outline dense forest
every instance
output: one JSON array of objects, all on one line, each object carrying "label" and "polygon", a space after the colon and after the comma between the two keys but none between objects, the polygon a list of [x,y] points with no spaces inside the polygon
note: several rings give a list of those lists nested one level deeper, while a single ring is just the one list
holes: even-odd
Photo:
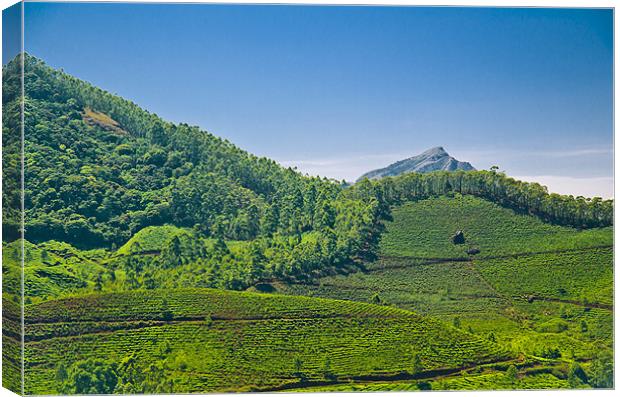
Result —
[{"label": "dense forest", "polygon": [[[211,261],[210,269],[229,266],[235,274],[213,276],[219,287],[241,289],[262,279],[308,276],[375,258],[384,220],[390,219],[390,207],[407,201],[456,193],[475,195],[553,223],[580,228],[607,226],[612,223],[613,201],[550,194],[541,185],[516,181],[496,171],[414,173],[375,181],[363,180],[352,186],[324,178],[305,176],[293,169],[282,167],[271,160],[254,156],[195,126],[169,123],[128,101],[48,66],[32,56],[25,55],[24,197],[26,240],[36,243],[52,240],[67,242],[81,249],[101,248],[116,249],[141,230],[150,226],[171,225],[192,230],[190,239],[220,242],[206,255],[204,245],[185,241],[187,236],[166,242],[158,267],[168,268],[191,262]],[[20,66],[17,59],[5,66],[3,73],[5,115],[3,122],[5,148],[18,148],[20,97]],[[9,240],[18,237],[20,191],[16,188],[19,174],[19,150],[5,150],[4,208],[5,214],[4,231]],[[223,241],[246,241],[243,255],[229,253]]]},{"label": "dense forest", "polygon": [[[195,237],[232,241],[255,241],[254,247],[297,254],[301,264],[277,265],[278,273],[309,272],[328,265],[336,267],[372,256],[380,231],[379,202],[345,195],[340,182],[304,176],[292,169],[282,167],[271,160],[254,156],[219,138],[194,126],[168,123],[130,102],[52,68],[27,54],[24,61],[25,77],[24,201],[26,240],[36,243],[52,240],[67,242],[81,249],[103,248],[116,249],[145,227],[169,224],[192,229]],[[7,110],[3,127],[7,137],[19,137],[20,83],[20,66],[17,58],[4,68],[4,103]],[[4,225],[6,240],[15,239],[19,234],[19,190],[16,185],[5,189],[5,213],[17,215],[7,217]],[[5,152],[5,164],[20,164],[19,150]],[[19,149],[19,140],[4,145]],[[19,178],[4,178],[16,184]],[[310,259],[303,259],[305,251]]]}]

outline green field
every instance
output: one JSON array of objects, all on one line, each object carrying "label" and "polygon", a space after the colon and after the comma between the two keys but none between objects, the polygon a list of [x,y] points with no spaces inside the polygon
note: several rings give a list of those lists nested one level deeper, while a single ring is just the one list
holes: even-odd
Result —
[{"label": "green field", "polygon": [[489,370],[482,374],[477,374],[464,371],[458,375],[446,376],[428,380],[383,382],[379,381],[369,382],[351,382],[346,384],[307,388],[293,390],[297,391],[326,392],[378,392],[401,391],[440,390],[480,390],[489,389],[491,385],[494,390],[563,389],[570,388],[570,384],[562,375],[556,376],[551,373],[530,373],[526,370],[520,371],[516,379],[507,376],[505,372]]},{"label": "green field", "polygon": [[[263,282],[248,289],[274,293],[240,292],[201,288],[201,261],[190,261],[170,269],[162,268],[158,258],[172,239],[181,237],[181,250],[215,250],[216,240],[196,237],[192,231],[171,226],[144,228],[116,251],[99,250],[83,251],[61,242],[25,243],[28,260],[24,279],[28,289],[26,312],[26,392],[36,394],[72,392],[57,376],[59,372],[93,364],[97,368],[133,360],[140,363],[140,384],[117,378],[126,385],[109,391],[166,392],[312,390],[366,391],[436,389],[508,389],[590,387],[585,381],[568,383],[570,362],[579,362],[588,370],[600,353],[612,351],[613,266],[610,228],[584,231],[549,225],[478,198],[457,196],[411,202],[393,209],[393,221],[387,223],[378,260],[364,263],[359,270],[321,277],[311,282],[288,281]],[[9,353],[18,348],[19,327],[16,313],[5,322],[5,371],[14,374],[19,368]],[[149,271],[174,288],[133,289],[128,282],[130,264],[140,270],[142,279]],[[5,244],[5,286],[18,275],[18,243]],[[227,241],[225,249],[235,258],[247,257],[250,245],[246,242]],[[450,239],[455,230],[464,230],[466,244],[454,245]],[[506,374],[510,362],[518,365],[517,376]],[[475,246],[481,253],[469,256],[465,251]],[[145,382],[150,370],[158,381]]]},{"label": "green field", "polygon": [[393,376],[408,378],[430,376],[435,371],[457,372],[462,368],[486,362],[502,362],[516,358],[497,344],[411,312],[386,306],[334,300],[202,289],[170,292],[157,291],[114,294],[56,300],[28,306],[26,314],[26,357],[27,393],[40,394],[58,391],[54,382],[58,361],[69,365],[80,360],[92,359],[120,361],[129,354],[135,354],[143,366],[161,365],[168,379],[174,379],[170,392],[275,390],[279,388],[326,383],[337,384],[373,376],[389,379]]},{"label": "green field", "polygon": [[476,267],[482,276],[495,286],[501,294],[513,297],[534,296],[545,299],[551,299],[586,304],[599,304],[605,307],[610,307],[613,303],[613,252],[612,247],[604,248],[587,249],[577,252],[572,251],[555,253],[532,255],[526,255],[510,258],[483,260],[475,260]]},{"label": "green field", "polygon": [[[466,249],[475,248],[481,250],[477,257],[489,257],[541,252],[572,250],[601,246],[610,247],[613,243],[612,228],[590,229],[580,231],[576,229],[548,224],[535,217],[516,213],[491,202],[471,196],[457,196],[453,197],[442,197],[410,202],[395,208],[392,213],[394,220],[387,223],[386,233],[382,236],[381,251],[384,256],[432,258],[467,258]],[[461,245],[452,244],[451,237],[457,230],[464,230],[465,243]]]},{"label": "green field", "polygon": [[[383,304],[403,308],[440,319],[447,323],[459,325],[463,330],[495,340],[517,355],[542,358],[554,356],[554,349],[559,350],[559,360],[589,362],[601,351],[611,352],[613,347],[613,257],[611,228],[582,231],[543,223],[535,218],[518,214],[481,199],[456,196],[409,203],[393,209],[394,220],[389,224],[381,242],[382,255],[378,261],[368,264],[362,273],[324,277],[314,283],[276,284],[279,293],[368,301],[379,301]],[[438,388],[452,389],[503,388],[555,388],[568,387],[566,381],[550,374],[525,375],[517,382],[507,383],[495,374],[470,376],[431,383]],[[359,385],[341,386],[339,390],[400,390],[418,387],[414,385]],[[461,245],[452,244],[451,237],[456,230],[463,230],[467,241]],[[468,255],[465,251],[472,247],[479,248],[480,254]]]},{"label": "green field", "polygon": [[[476,198],[455,196],[409,203],[393,209],[393,221],[387,224],[378,261],[366,262],[359,271],[323,277],[311,282],[275,282],[253,286],[250,290],[276,293],[236,292],[203,288],[181,289],[130,290],[127,283],[127,260],[137,261],[143,269],[157,269],[159,277],[181,280],[194,288],[200,275],[199,261],[167,270],[156,268],[162,248],[177,235],[213,251],[215,240],[195,238],[192,231],[169,226],[145,228],[116,251],[80,251],[65,243],[25,244],[29,261],[25,271],[30,303],[26,308],[26,391],[35,394],[68,392],[57,378],[59,361],[68,368],[95,360],[99,366],[132,358],[140,363],[143,374],[150,365],[159,370],[157,377],[174,382],[153,382],[124,391],[198,392],[205,391],[302,390],[378,391],[382,390],[556,388],[568,387],[568,364],[579,360],[587,369],[601,351],[612,351],[612,312],[613,272],[610,228],[585,231],[550,225]],[[8,281],[17,272],[17,243],[5,245]],[[5,326],[5,346],[17,348],[18,324],[8,320]],[[226,242],[231,255],[246,256],[247,242]],[[456,245],[449,239],[456,229],[465,232],[466,244]],[[518,377],[506,375],[508,361],[518,365]],[[5,371],[16,372],[9,353]],[[98,293],[95,288],[101,274],[106,275]],[[465,254],[472,246],[482,251],[476,255]],[[509,234],[504,229],[510,224],[519,225]]]}]

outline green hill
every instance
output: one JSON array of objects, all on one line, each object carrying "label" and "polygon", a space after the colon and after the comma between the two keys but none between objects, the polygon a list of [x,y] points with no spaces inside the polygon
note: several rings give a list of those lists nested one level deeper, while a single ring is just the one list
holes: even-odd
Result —
[{"label": "green hill", "polygon": [[[107,270],[102,264],[108,253],[103,250],[93,250],[85,251],[77,249],[69,244],[54,241],[50,241],[36,245],[26,241],[24,245],[24,254],[25,262],[23,270],[24,280],[24,296],[28,298],[28,302],[32,299],[45,299],[77,292],[91,287],[98,274]],[[3,293],[10,295],[20,295],[22,270],[21,265],[21,245],[19,240],[9,243],[3,243]]]},{"label": "green hill", "polygon": [[[458,195],[454,197],[437,197],[406,203],[393,209],[392,214],[394,221],[386,223],[386,232],[382,235],[381,252],[383,256],[398,256],[428,258],[468,258],[467,250],[475,248],[481,251],[475,257],[488,257],[548,251],[557,251],[596,247],[607,247],[613,244],[612,228],[597,228],[582,230],[549,224],[534,216],[521,214],[487,200],[470,196]],[[463,231],[465,239],[464,244],[454,244],[451,237],[459,230]]]},{"label": "green hill", "polygon": [[[382,240],[379,260],[366,265],[365,271],[351,274],[323,277],[312,283],[280,283],[275,286],[280,293],[380,302],[439,318],[474,334],[496,340],[516,354],[550,359],[575,360],[587,363],[597,358],[601,352],[611,352],[613,347],[613,228],[598,228],[583,230],[548,224],[533,216],[521,214],[480,198],[456,195],[451,197],[440,197],[405,203],[392,209],[393,221],[387,223]],[[437,384],[447,388],[485,388],[502,387],[501,382],[483,386],[478,382],[485,379],[491,382],[491,377],[471,379],[471,386],[454,381]],[[457,230],[462,230],[466,239],[463,244],[453,244],[452,237]],[[474,255],[466,254],[471,247],[481,251]],[[532,383],[521,387],[537,387]]]},{"label": "green hill", "polygon": [[[174,379],[173,383],[157,385],[167,392],[182,392],[276,390],[280,388],[346,383],[354,379],[399,377],[403,379],[432,376],[436,370],[446,374],[478,363],[507,361],[512,357],[496,344],[433,320],[397,308],[345,301],[202,289],[171,291],[143,291],[56,300],[28,306],[26,312],[26,393],[53,394],[63,387],[54,381],[61,363],[68,371],[88,360],[100,362],[100,368],[135,357],[141,368],[155,366],[161,370],[165,379]],[[151,388],[140,389],[138,384],[125,384],[125,390],[155,391]],[[129,379],[131,374],[117,368],[118,378]]]},{"label": "green hill", "polygon": [[[294,234],[327,226],[333,227],[333,220],[322,216],[325,210],[337,211],[333,204],[340,191],[340,184],[326,179],[306,177],[271,160],[257,157],[238,148],[229,142],[193,126],[169,123],[126,100],[50,67],[30,55],[25,55],[24,63],[25,105],[27,114],[25,130],[25,172],[29,182],[26,187],[26,211],[27,239],[32,242],[59,240],[81,247],[107,247],[124,244],[134,234],[145,227],[168,224],[193,228],[207,235],[229,239],[247,240],[273,233]],[[20,62],[17,58],[3,68],[5,90],[4,103],[9,115],[20,118],[12,104],[19,103],[19,79],[11,78],[20,72]],[[17,135],[16,126],[6,124],[4,128],[8,136]]]},{"label": "green hill", "polygon": [[[82,250],[103,249],[114,251],[122,245],[121,255],[133,236],[155,227],[189,229],[196,237],[230,241],[268,240],[256,248],[287,244],[285,255],[297,248],[296,257],[270,265],[256,262],[239,264],[238,268],[252,266],[245,272],[236,269],[215,280],[228,288],[242,289],[264,278],[306,277],[312,272],[320,273],[324,268],[343,267],[371,254],[378,234],[375,202],[347,197],[340,183],[323,178],[305,176],[292,169],[282,167],[270,159],[257,157],[195,126],[169,123],[126,100],[48,66],[44,62],[29,55],[24,55],[25,122],[24,129],[24,176],[28,182],[24,191],[25,240],[37,244],[53,240],[67,243]],[[7,243],[19,238],[20,220],[19,179],[14,166],[20,164],[21,131],[19,123],[21,105],[20,86],[21,60],[19,56],[3,67],[4,110],[3,138],[5,174],[3,234]],[[317,244],[329,246],[322,257],[307,258],[303,253]],[[153,236],[148,238],[153,245],[168,243],[167,238]],[[164,246],[152,247],[151,251],[163,250]],[[311,239],[318,243],[303,244]],[[321,238],[304,236],[310,233]]]},{"label": "green hill", "polygon": [[[197,238],[230,241],[260,241],[252,246],[254,260],[229,265],[225,271],[214,270],[205,284],[240,290],[268,279],[307,279],[334,272],[354,270],[357,264],[376,258],[383,221],[392,217],[388,207],[448,194],[471,194],[551,223],[580,228],[612,225],[613,201],[549,194],[541,185],[519,182],[493,171],[413,173],[372,182],[365,180],[350,187],[324,178],[312,178],[241,150],[231,143],[195,126],[169,123],[131,102],[46,65],[43,61],[26,54],[23,58],[26,119],[24,127],[25,219],[26,240],[32,243],[62,241],[80,249],[107,249],[114,252],[119,245],[123,254],[133,236],[155,227],[187,229]],[[19,154],[21,131],[18,122],[21,102],[20,89],[21,60],[20,56],[3,67],[3,104],[6,116],[3,124],[5,175],[4,219],[3,228],[6,242],[14,241],[18,237],[20,200],[16,167],[20,162]],[[504,225],[504,233],[520,233],[526,237],[529,225]],[[399,236],[395,241],[405,241],[406,247],[394,246],[394,253],[409,253],[416,245]],[[495,242],[483,241],[481,233],[471,241],[484,245],[483,255],[488,255]],[[395,225],[387,234],[383,249],[389,251],[390,237],[407,225]],[[165,267],[174,267],[196,259],[182,260],[172,256]],[[167,239],[153,236],[152,245],[169,243]],[[518,243],[537,248],[535,238]],[[432,250],[417,253],[421,256],[435,255]],[[152,247],[149,252],[163,251],[163,247]]]},{"label": "green hill", "polygon": [[[66,243],[83,250],[98,248],[125,254],[135,235],[153,232],[142,251],[167,254],[160,267],[177,268],[206,259],[208,276],[200,285],[243,289],[269,279],[304,280],[335,272],[350,272],[363,262],[376,258],[383,221],[392,217],[389,207],[440,195],[465,193],[490,200],[506,208],[533,215],[547,222],[581,228],[610,225],[612,221],[612,201],[549,194],[539,185],[519,182],[493,171],[415,173],[371,182],[366,179],[350,187],[324,178],[312,178],[241,150],[229,142],[197,127],[166,122],[133,103],[48,66],[42,60],[23,54],[26,122],[24,126],[25,218],[26,241],[37,244],[53,240]],[[21,56],[3,66],[3,101],[6,117],[3,126],[4,162],[10,165],[19,165],[20,126],[10,121],[19,119]],[[402,220],[405,224],[392,226],[384,239],[383,251],[411,255],[417,243],[422,244],[417,255],[428,257],[449,246],[438,234],[431,251],[414,235],[411,242],[402,236],[391,239],[410,222],[426,222],[422,219]],[[4,233],[7,243],[17,238],[20,218],[16,212],[19,202],[15,168],[5,168]],[[214,239],[221,248],[233,241],[252,242],[248,254],[224,259],[225,251],[207,259],[201,246],[205,239]],[[169,240],[165,230],[186,229],[190,238],[202,240],[189,244],[197,249],[181,250],[176,239]],[[482,244],[483,255],[489,255],[497,242],[484,240],[484,233],[470,228],[471,243]],[[523,225],[502,224],[504,234],[522,234],[508,238],[530,237],[526,221]],[[145,264],[133,263],[129,272],[131,288],[145,286],[139,275]],[[538,250],[538,238],[518,242]],[[82,281],[104,285],[103,276]],[[66,278],[64,273],[42,272],[56,279]],[[222,270],[213,265],[217,261],[226,263]],[[52,290],[30,295],[55,295]],[[159,275],[153,274],[146,280],[148,284]],[[443,254],[463,255],[449,250]],[[178,256],[189,251],[188,259]]]},{"label": "green hill", "polygon": [[150,226],[142,229],[131,237],[127,242],[116,251],[116,255],[127,255],[131,253],[137,253],[141,254],[148,253],[157,253],[161,251],[173,237],[182,235],[187,232],[180,228],[168,225],[169,226]]}]

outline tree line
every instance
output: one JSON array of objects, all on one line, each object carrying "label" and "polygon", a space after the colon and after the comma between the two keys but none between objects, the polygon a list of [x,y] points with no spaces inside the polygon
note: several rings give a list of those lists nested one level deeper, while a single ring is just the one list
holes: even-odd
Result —
[{"label": "tree line", "polygon": [[599,197],[587,198],[581,196],[563,195],[548,192],[547,188],[539,184],[519,181],[493,169],[477,171],[457,171],[453,172],[441,171],[426,174],[414,173],[372,181],[362,182],[371,184],[381,191],[381,197],[390,205],[396,205],[408,201],[456,193],[480,197],[516,211],[539,217],[546,222],[583,229],[588,228],[612,226],[613,222],[613,199],[605,200]]}]

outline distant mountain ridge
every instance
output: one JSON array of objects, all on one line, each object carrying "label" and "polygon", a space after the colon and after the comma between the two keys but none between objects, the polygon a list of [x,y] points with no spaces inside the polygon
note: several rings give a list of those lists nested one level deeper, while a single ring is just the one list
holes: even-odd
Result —
[{"label": "distant mountain ridge", "polygon": [[420,154],[394,163],[384,168],[373,170],[366,173],[359,178],[358,181],[365,178],[372,179],[379,179],[384,177],[401,175],[402,174],[413,172],[423,173],[435,171],[454,171],[458,170],[473,171],[476,169],[468,162],[459,161],[452,157],[445,151],[443,147],[439,146],[427,150]]}]

